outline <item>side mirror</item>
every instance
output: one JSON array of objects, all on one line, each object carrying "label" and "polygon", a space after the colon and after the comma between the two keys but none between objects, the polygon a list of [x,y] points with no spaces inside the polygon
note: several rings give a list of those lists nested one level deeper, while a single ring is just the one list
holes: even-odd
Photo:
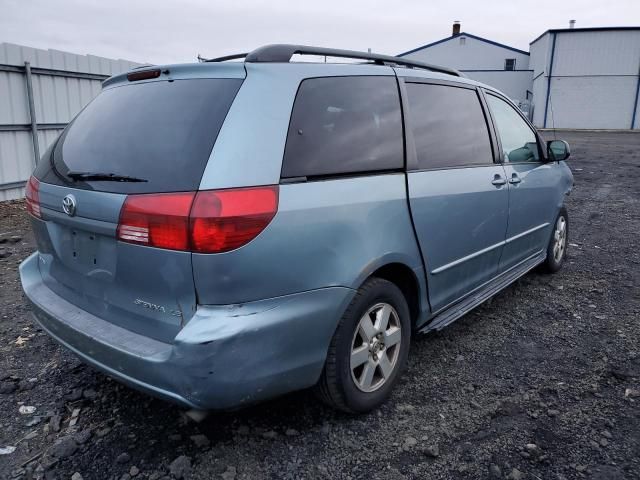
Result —
[{"label": "side mirror", "polygon": [[562,140],[553,140],[547,144],[547,149],[548,157],[549,161],[559,161],[566,160],[570,155],[570,149],[569,145],[566,141]]}]

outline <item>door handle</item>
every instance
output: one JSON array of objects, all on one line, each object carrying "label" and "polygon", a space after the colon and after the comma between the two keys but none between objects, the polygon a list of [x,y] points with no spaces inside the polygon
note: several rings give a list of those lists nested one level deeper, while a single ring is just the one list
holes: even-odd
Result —
[{"label": "door handle", "polygon": [[515,173],[513,173],[511,179],[510,177],[509,183],[513,184],[517,184],[521,182],[522,181],[520,177]]},{"label": "door handle", "polygon": [[491,183],[496,186],[506,185],[506,180],[498,174],[497,173],[494,177],[494,178]]}]

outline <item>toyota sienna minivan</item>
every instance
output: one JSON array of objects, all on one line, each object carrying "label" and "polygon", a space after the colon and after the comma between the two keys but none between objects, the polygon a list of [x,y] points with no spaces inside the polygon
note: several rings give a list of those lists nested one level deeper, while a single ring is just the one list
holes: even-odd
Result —
[{"label": "toyota sienna minivan", "polygon": [[[496,89],[465,78],[455,70],[389,56],[294,45],[270,45],[248,53],[191,64],[143,67],[105,80],[102,91],[69,125],[44,155],[27,185],[26,198],[38,250],[20,265],[21,281],[37,322],[47,333],[87,363],[130,386],[194,409],[232,409],[312,386],[323,401],[349,413],[370,411],[388,398],[407,360],[412,335],[445,327],[535,267],[554,273],[562,267],[567,246],[568,218],[564,203],[574,181],[566,164],[570,149],[563,140],[546,143],[513,103]],[[298,54],[358,59],[347,63],[293,62]]]}]

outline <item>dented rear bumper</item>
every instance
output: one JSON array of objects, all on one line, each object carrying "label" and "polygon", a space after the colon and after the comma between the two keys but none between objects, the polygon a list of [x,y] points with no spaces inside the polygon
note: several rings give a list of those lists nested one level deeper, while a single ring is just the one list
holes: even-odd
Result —
[{"label": "dented rear bumper", "polygon": [[351,299],[354,291],[344,287],[330,287],[237,305],[199,306],[195,314],[169,344],[130,331],[100,318],[77,307],[55,293],[45,285],[40,274],[37,251],[20,265],[20,274],[23,288],[31,304],[35,319],[54,339],[76,354],[85,362],[124,383],[153,395],[191,408],[206,409],[232,409],[314,385],[321,373],[330,341],[342,313]]}]

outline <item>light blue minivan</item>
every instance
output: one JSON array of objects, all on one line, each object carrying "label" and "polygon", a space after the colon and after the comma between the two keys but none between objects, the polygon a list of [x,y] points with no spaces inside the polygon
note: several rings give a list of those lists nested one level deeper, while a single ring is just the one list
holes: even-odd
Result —
[{"label": "light blue minivan", "polygon": [[[387,400],[406,362],[412,334],[442,329],[535,267],[554,273],[564,264],[569,220],[564,205],[574,180],[566,164],[570,149],[564,141],[545,142],[512,102],[495,89],[463,77],[455,70],[383,55],[295,45],[270,45],[248,53],[192,64],[145,67],[105,80],[102,92],[70,124],[43,157],[27,186],[26,200],[39,250],[20,265],[22,284],[39,326],[88,364],[133,387],[195,409],[231,409],[311,386],[324,401],[347,412],[366,412]],[[294,62],[299,55],[346,57],[360,62],[326,63]]]}]

